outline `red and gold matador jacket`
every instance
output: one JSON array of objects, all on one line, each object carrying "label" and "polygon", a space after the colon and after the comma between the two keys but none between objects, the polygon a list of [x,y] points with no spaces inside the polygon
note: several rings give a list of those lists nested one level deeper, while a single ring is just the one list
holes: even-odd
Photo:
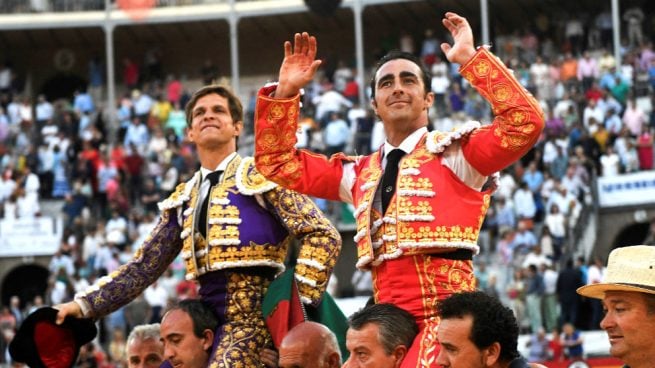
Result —
[{"label": "red and gold matador jacket", "polygon": [[288,99],[269,98],[275,87],[265,87],[259,92],[256,114],[256,136],[255,159],[258,170],[269,179],[291,189],[314,196],[335,200],[350,200],[343,193],[343,176],[345,170],[354,170],[355,180],[347,190],[352,196],[357,227],[358,267],[362,268],[379,265],[386,260],[406,255],[443,253],[463,248],[478,252],[477,240],[480,228],[489,205],[491,190],[482,191],[467,184],[449,167],[444,164],[444,155],[457,151],[474,170],[482,176],[490,176],[514,162],[528,151],[535,143],[543,128],[544,120],[543,113],[537,101],[519,83],[499,60],[484,48],[479,48],[475,55],[459,71],[483,97],[491,103],[495,117],[492,124],[483,126],[476,122],[470,122],[454,132],[431,132],[424,135],[414,149],[401,160],[395,195],[386,213],[382,214],[373,205],[374,197],[382,176],[382,151],[363,157],[348,157],[342,154],[336,154],[330,158],[294,148],[300,96]]}]

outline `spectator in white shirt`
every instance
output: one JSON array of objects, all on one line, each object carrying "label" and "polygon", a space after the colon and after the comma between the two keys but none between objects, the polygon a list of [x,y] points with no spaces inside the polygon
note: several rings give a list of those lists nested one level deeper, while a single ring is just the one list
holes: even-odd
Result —
[{"label": "spectator in white shirt", "polygon": [[528,187],[527,183],[522,182],[520,187],[514,194],[514,206],[518,219],[533,219],[536,213],[536,205],[534,199],[533,193]]},{"label": "spectator in white shirt", "polygon": [[350,135],[350,130],[347,123],[341,118],[339,113],[333,111],[330,115],[330,120],[327,125],[324,132],[324,139],[326,146],[326,154],[328,157],[339,152],[343,152],[346,144]]},{"label": "spectator in white shirt", "polygon": [[165,307],[167,304],[169,296],[165,288],[157,281],[156,281],[144,290],[144,297],[151,309],[150,320],[148,323],[157,323],[161,322],[161,318]]},{"label": "spectator in white shirt", "polygon": [[613,147],[608,146],[606,151],[607,152],[600,156],[601,170],[601,176],[606,177],[612,177],[618,175],[620,171],[620,158],[614,151]]},{"label": "spectator in white shirt", "polygon": [[352,107],[352,102],[345,98],[342,94],[335,90],[334,90],[332,85],[328,84],[324,86],[324,90],[322,94],[315,96],[312,102],[316,105],[315,118],[317,122],[322,123],[329,117],[329,112],[339,112],[343,109]]}]

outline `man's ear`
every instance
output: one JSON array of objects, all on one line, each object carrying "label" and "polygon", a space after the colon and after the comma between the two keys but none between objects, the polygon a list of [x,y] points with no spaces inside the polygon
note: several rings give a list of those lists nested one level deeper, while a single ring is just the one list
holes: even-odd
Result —
[{"label": "man's ear", "polygon": [[497,362],[498,362],[501,351],[501,347],[499,342],[493,342],[489,347],[485,348],[484,357],[485,362],[487,366],[492,366]]},{"label": "man's ear", "polygon": [[434,101],[434,93],[432,92],[428,92],[424,100],[424,110],[427,110],[433,105]]},{"label": "man's ear", "polygon": [[235,123],[234,121],[235,131],[235,136],[240,136],[242,130],[244,125],[242,121],[236,121]]},{"label": "man's ear", "polygon": [[341,360],[339,354],[336,352],[332,352],[328,357],[328,367],[332,368],[340,368],[341,366]]},{"label": "man's ear", "polygon": [[407,355],[408,349],[405,345],[399,345],[394,348],[391,355],[395,358],[393,359],[395,360],[394,367],[396,368],[400,367],[401,364],[406,355]]},{"label": "man's ear", "polygon": [[215,332],[210,329],[205,329],[203,332],[203,340],[202,344],[203,350],[208,351],[212,348],[214,337],[214,333]]},{"label": "man's ear", "polygon": [[188,139],[190,142],[195,143],[194,140],[194,135],[192,129],[191,130],[189,126],[187,126],[186,131],[186,135]]},{"label": "man's ear", "polygon": [[374,98],[372,99],[371,100],[370,105],[373,111],[376,118],[381,120],[378,114],[377,107],[377,103]]}]

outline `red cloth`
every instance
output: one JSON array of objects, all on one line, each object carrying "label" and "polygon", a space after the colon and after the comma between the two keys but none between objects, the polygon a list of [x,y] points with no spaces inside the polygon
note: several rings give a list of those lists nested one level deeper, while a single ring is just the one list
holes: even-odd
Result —
[{"label": "red cloth", "polygon": [[419,332],[400,367],[406,368],[419,366],[418,360],[435,362],[440,350],[436,334],[440,320],[437,313],[437,306],[439,301],[447,298],[454,293],[475,290],[475,278],[473,274],[472,261],[460,261],[448,260],[431,255],[421,254],[387,261],[372,269],[374,289],[374,296],[376,303],[392,303],[410,312],[416,319],[419,328]]},{"label": "red cloth", "polygon": [[65,368],[70,367],[75,363],[71,360],[77,355],[75,354],[76,344],[72,330],[61,327],[53,324],[49,321],[43,321],[36,324],[34,331],[34,340],[40,357],[45,366],[51,368]]}]

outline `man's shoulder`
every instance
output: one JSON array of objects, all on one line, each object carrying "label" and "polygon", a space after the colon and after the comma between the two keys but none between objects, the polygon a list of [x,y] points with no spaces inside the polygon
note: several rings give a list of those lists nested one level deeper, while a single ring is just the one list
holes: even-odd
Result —
[{"label": "man's shoulder", "polygon": [[158,203],[158,208],[162,211],[181,206],[184,202],[188,201],[191,197],[191,190],[195,187],[199,177],[199,172],[195,173],[191,179],[183,183],[178,184],[172,194],[168,198],[163,201]]},{"label": "man's shoulder", "polygon": [[470,121],[449,132],[439,131],[432,131],[427,133],[426,140],[426,147],[429,152],[437,154],[441,153],[449,146],[455,142],[470,134],[481,126],[480,122]]},{"label": "man's shoulder", "polygon": [[244,157],[239,164],[235,176],[235,182],[240,194],[251,195],[264,193],[277,187],[277,184],[267,179],[259,172],[255,166],[254,157]]}]

